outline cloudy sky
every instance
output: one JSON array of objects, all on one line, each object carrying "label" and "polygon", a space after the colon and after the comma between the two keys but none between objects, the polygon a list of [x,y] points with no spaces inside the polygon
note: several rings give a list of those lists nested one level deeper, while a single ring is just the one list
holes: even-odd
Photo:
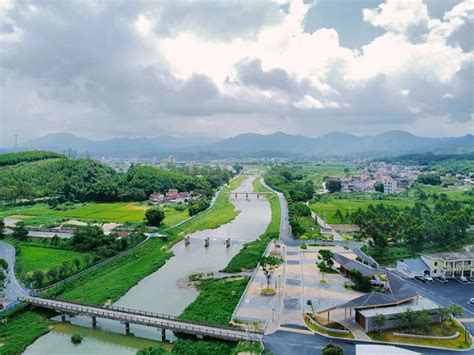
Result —
[{"label": "cloudy sky", "polygon": [[169,1],[113,0],[1,0],[0,5],[0,146],[12,144],[14,134],[18,132],[20,141],[54,132],[69,132],[94,139],[165,135],[226,137],[245,132],[270,133],[280,131],[316,137],[328,132],[341,131],[357,134],[373,134],[394,129],[402,129],[424,136],[456,136],[474,132],[474,35],[474,0],[274,0]]}]

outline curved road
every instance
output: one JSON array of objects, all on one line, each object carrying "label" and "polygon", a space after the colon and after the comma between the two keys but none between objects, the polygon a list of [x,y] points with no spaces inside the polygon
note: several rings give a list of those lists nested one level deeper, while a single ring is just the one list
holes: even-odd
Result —
[{"label": "curved road", "polygon": [[0,242],[0,258],[5,259],[8,263],[8,268],[6,284],[5,293],[5,298],[11,300],[15,300],[19,297],[24,297],[29,295],[28,291],[21,286],[16,278],[14,270],[15,266],[15,248],[11,245],[4,242]]}]

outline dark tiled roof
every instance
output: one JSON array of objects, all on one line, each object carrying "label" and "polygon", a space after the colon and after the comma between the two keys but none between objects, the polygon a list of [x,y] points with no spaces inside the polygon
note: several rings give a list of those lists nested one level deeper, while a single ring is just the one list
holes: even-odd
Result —
[{"label": "dark tiled roof", "polygon": [[335,254],[333,255],[333,259],[338,263],[345,269],[351,271],[349,270],[355,269],[359,271],[365,276],[373,276],[377,274],[381,274],[383,271],[375,269],[371,267],[359,262],[346,257],[340,254]]}]

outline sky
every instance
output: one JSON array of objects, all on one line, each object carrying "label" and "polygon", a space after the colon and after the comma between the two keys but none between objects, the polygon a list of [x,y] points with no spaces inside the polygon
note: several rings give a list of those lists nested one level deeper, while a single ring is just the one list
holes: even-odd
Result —
[{"label": "sky", "polygon": [[106,139],[114,137],[152,137],[161,135],[227,137],[247,132],[267,134],[278,131],[315,137],[335,131],[369,135],[391,130],[406,130],[421,136],[458,136],[474,132],[474,0],[242,0],[200,1],[179,0],[42,0],[1,0],[0,8],[0,146],[12,145],[16,133],[20,142],[50,133],[67,132],[93,139]]}]

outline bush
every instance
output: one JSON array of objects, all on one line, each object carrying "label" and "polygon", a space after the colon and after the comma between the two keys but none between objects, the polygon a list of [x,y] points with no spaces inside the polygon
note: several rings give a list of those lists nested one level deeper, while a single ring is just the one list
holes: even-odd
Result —
[{"label": "bush", "polygon": [[84,337],[80,334],[76,333],[71,336],[71,342],[74,344],[80,344],[82,342],[83,338]]},{"label": "bush", "polygon": [[341,347],[337,345],[333,344],[328,344],[323,348],[322,353],[322,355],[343,355],[343,351]]}]

